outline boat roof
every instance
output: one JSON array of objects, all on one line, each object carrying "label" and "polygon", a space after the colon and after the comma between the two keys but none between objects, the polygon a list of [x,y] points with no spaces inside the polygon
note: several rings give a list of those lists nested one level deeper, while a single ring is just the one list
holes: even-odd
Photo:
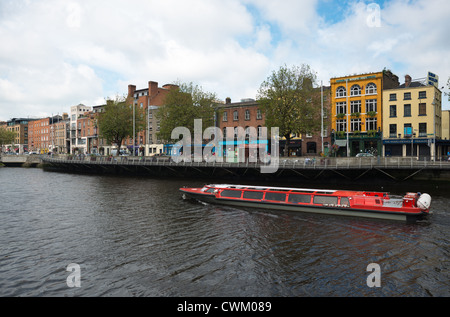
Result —
[{"label": "boat roof", "polygon": [[353,196],[358,195],[364,196],[369,193],[390,194],[386,192],[372,192],[353,190],[337,190],[319,189],[299,188],[281,187],[265,186],[243,185],[221,184],[210,184],[204,186],[211,187],[223,189],[236,189],[259,190],[282,191],[294,193],[296,192],[301,193],[310,193],[329,194],[333,194],[341,196]]},{"label": "boat roof", "polygon": [[285,191],[289,191],[308,192],[315,193],[313,192],[324,193],[334,193],[338,191],[336,190],[312,189],[296,188],[280,187],[264,186],[242,185],[219,184],[210,184],[212,185],[207,185],[205,186],[211,187],[227,189],[239,189],[260,190],[264,190]]}]

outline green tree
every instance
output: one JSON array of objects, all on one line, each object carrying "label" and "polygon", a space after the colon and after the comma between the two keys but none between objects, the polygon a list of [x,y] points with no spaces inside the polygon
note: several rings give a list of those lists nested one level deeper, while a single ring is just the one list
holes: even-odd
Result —
[{"label": "green tree", "polygon": [[159,138],[166,141],[171,141],[171,135],[173,130],[177,127],[187,127],[191,132],[192,136],[194,132],[194,119],[202,119],[203,127],[209,127],[214,125],[215,104],[217,98],[215,93],[207,92],[203,91],[201,87],[192,83],[177,83],[178,88],[170,90],[165,99],[164,105],[158,110],[157,117],[160,121],[160,130],[158,134]]},{"label": "green tree", "polygon": [[273,71],[271,75],[261,84],[257,98],[259,103],[265,111],[266,119],[266,126],[269,128],[278,126],[280,135],[286,139],[286,144],[284,150],[285,157],[288,155],[288,146],[290,142],[292,134],[302,134],[315,132],[320,130],[320,118],[321,114],[320,99],[320,95],[313,87],[316,82],[316,75],[309,66],[304,64],[300,67],[296,66],[289,68],[286,65],[281,67],[278,71]]},{"label": "green tree", "polygon": [[11,144],[14,142],[16,134],[15,132],[7,130],[6,127],[0,127],[0,153],[2,152],[3,146],[7,144]]},{"label": "green tree", "polygon": [[99,135],[106,140],[106,142],[112,145],[117,145],[118,150],[116,155],[119,155],[121,146],[124,139],[133,135],[133,133],[143,129],[145,125],[145,115],[144,110],[134,105],[132,98],[118,97],[114,99],[107,99],[106,102],[105,111],[99,114],[98,121]]}]

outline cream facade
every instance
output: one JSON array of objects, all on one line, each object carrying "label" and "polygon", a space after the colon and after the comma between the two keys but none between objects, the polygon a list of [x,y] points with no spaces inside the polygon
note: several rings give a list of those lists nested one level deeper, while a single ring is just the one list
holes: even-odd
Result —
[{"label": "cream facade", "polygon": [[450,161],[450,110],[445,110],[443,111],[442,112],[442,139],[443,145],[442,150],[444,158],[445,158]]},{"label": "cream facade", "polygon": [[442,111],[442,139],[446,140],[450,140],[450,110],[446,110]]},{"label": "cream facade", "polygon": [[383,156],[390,156],[417,157],[421,159],[428,159],[434,160],[443,156],[442,127],[442,115],[441,100],[442,92],[434,85],[427,85],[425,81],[413,81],[408,74],[405,78],[405,83],[397,88],[385,90],[383,92]]}]

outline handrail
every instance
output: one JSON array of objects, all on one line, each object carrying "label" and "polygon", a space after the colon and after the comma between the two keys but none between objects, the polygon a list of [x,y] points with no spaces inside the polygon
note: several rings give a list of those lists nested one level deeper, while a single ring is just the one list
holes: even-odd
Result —
[{"label": "handrail", "polygon": [[[414,169],[418,168],[437,169],[450,169],[450,161],[439,160],[437,161],[432,161],[428,158],[422,158],[420,159],[408,157],[375,157],[371,158],[363,157],[354,157],[350,158],[322,158],[312,159],[308,158],[286,159],[280,158],[278,163],[280,169],[371,169],[375,168],[394,169]],[[109,165],[155,166],[184,166],[207,167],[227,167],[250,168],[257,168],[268,165],[260,162],[251,162],[247,160],[244,162],[229,162],[225,160],[221,162],[204,162],[194,162],[194,161],[177,163],[167,157],[161,158],[151,159],[147,157],[142,158],[120,157],[75,157],[71,158],[65,157],[52,157],[42,156],[41,159],[45,162],[53,163],[76,164]]]}]

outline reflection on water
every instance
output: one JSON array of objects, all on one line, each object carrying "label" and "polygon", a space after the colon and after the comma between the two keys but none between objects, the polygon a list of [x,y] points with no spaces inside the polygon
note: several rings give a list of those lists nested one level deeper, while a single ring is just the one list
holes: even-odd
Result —
[{"label": "reflection on water", "polygon": [[[182,200],[178,187],[203,185],[203,182],[127,177],[76,175],[44,172],[38,169],[18,169],[2,168],[0,172],[0,228],[0,296],[7,296],[446,296],[450,295],[449,286],[450,199],[438,192],[429,192],[433,197],[432,209],[435,213],[430,219],[416,224],[282,212],[277,212],[216,206]],[[66,281],[69,273],[65,270],[71,262],[81,266],[81,288],[68,288]],[[366,280],[369,274],[366,269],[371,262],[381,266],[381,288],[368,288]]]}]

